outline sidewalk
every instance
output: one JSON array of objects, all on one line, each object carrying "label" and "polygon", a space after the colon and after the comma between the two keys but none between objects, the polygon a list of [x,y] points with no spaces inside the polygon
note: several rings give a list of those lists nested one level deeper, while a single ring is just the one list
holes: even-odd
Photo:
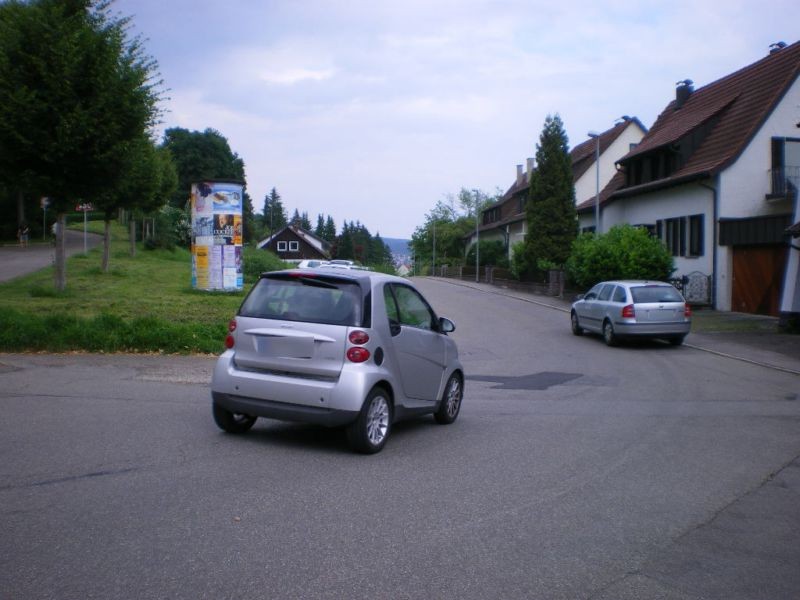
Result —
[{"label": "sidewalk", "polygon": [[[707,309],[696,309],[693,315],[692,332],[686,339],[685,346],[742,361],[786,372],[800,376],[800,334],[788,334],[779,332],[777,328],[778,319],[773,317],[730,312],[723,312]],[[454,279],[436,277],[431,279],[514,298],[560,311],[565,313],[565,329],[569,328],[568,316],[572,300],[534,294],[493,285]]]},{"label": "sidewalk", "polygon": [[[17,245],[10,245],[0,246],[0,282],[4,282],[53,265],[55,249],[50,241],[42,241],[32,240],[27,247],[23,248]],[[66,247],[67,257],[84,251],[84,239],[83,232],[66,229]],[[102,242],[102,236],[90,233],[87,236],[87,245],[90,250]]]}]

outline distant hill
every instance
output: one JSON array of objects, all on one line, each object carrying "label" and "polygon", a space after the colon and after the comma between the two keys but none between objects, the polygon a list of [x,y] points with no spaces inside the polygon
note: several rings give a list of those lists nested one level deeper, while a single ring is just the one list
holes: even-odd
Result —
[{"label": "distant hill", "polygon": [[383,242],[388,245],[394,257],[406,256],[410,256],[411,252],[408,246],[410,239],[388,238],[382,238]]}]

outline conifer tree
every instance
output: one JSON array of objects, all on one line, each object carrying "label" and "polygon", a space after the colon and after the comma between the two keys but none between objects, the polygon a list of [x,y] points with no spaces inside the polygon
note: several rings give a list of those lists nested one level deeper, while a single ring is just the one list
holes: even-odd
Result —
[{"label": "conifer tree", "polygon": [[557,114],[546,118],[536,151],[536,168],[532,175],[526,212],[528,228],[522,256],[518,258],[518,268],[526,274],[531,275],[549,268],[559,268],[563,266],[570,254],[571,246],[577,235],[577,217],[574,198],[574,188],[567,136],[560,118]]}]

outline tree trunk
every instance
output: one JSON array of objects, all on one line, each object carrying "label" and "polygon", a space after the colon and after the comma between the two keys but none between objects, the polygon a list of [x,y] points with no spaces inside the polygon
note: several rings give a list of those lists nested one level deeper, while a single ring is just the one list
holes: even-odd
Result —
[{"label": "tree trunk", "polygon": [[130,250],[129,252],[131,257],[135,257],[136,253],[136,227],[135,220],[131,217],[129,221],[129,230]]},{"label": "tree trunk", "polygon": [[105,274],[109,272],[110,253],[110,245],[111,241],[110,236],[110,229],[111,223],[109,218],[107,218],[104,223],[103,255],[102,258],[102,270]]},{"label": "tree trunk", "polygon": [[22,225],[26,222],[25,213],[24,195],[22,190],[20,188],[17,195],[17,224],[18,226]]},{"label": "tree trunk", "polygon": [[61,212],[57,215],[56,224],[55,261],[55,287],[57,291],[64,291],[66,287],[66,227],[66,217],[65,213]]}]

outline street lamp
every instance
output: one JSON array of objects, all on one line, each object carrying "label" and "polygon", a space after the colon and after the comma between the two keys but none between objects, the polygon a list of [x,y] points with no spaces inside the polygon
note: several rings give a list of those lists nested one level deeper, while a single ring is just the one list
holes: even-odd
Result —
[{"label": "street lamp", "polygon": [[475,199],[476,225],[476,240],[475,244],[476,252],[476,283],[479,282],[479,193],[477,189],[472,189]]},{"label": "street lamp", "polygon": [[600,193],[600,166],[599,162],[600,152],[600,134],[596,132],[591,131],[588,132],[588,136],[595,139],[595,153],[596,175],[595,215],[596,222],[595,227],[595,231],[598,236],[601,232],[599,199]]}]

